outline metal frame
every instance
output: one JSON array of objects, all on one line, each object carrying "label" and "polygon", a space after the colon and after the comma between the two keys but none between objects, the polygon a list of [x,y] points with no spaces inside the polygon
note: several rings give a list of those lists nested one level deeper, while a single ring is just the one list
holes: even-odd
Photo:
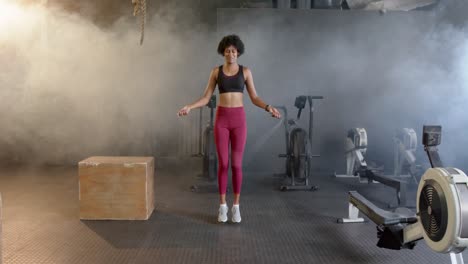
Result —
[{"label": "metal frame", "polygon": [[[291,183],[288,185],[283,185],[279,188],[284,191],[289,190],[317,190],[318,186],[310,185],[309,179],[311,172],[312,157],[320,157],[320,155],[312,155],[313,120],[314,109],[313,100],[321,99],[325,98],[322,96],[298,96],[296,99],[296,107],[298,107],[298,112],[297,119],[288,119],[288,112],[286,106],[274,106],[279,109],[284,111],[285,140],[286,144],[286,154],[280,154],[279,157],[286,158],[286,175],[291,177]],[[305,184],[299,184],[296,182],[294,169],[291,164],[291,160],[295,158],[292,148],[291,132],[294,130],[300,130],[303,134],[307,135],[306,140],[304,140],[305,148],[305,156],[304,160],[305,164],[309,164],[306,167]],[[298,100],[307,100],[309,107],[309,120],[308,133],[296,123],[299,120],[302,109],[297,106]]]}]

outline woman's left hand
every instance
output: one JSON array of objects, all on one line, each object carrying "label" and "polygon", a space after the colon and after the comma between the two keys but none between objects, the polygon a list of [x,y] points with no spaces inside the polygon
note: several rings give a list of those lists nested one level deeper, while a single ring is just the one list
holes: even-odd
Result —
[{"label": "woman's left hand", "polygon": [[269,108],[269,113],[270,113],[273,115],[271,116],[279,119],[281,118],[281,115],[279,111],[275,108],[271,106]]}]

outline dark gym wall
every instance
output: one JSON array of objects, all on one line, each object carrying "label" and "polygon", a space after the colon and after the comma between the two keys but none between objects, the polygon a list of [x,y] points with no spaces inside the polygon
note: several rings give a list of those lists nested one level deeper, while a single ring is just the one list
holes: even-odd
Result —
[{"label": "dark gym wall", "polygon": [[[207,26],[216,26],[216,9],[221,7],[224,8],[233,8],[240,7],[242,0],[173,0],[169,1],[159,0],[147,0],[147,11],[150,18],[155,14],[162,16],[174,17],[176,21],[183,23],[187,21],[187,16],[194,17],[200,22]],[[98,1],[86,0],[77,1],[67,0],[47,0],[47,6],[60,9],[70,13],[75,13],[85,18],[102,27],[109,27],[123,16],[132,16],[132,0],[102,0]],[[29,3],[39,2],[38,1],[26,0],[17,0],[18,2]]]},{"label": "dark gym wall", "polygon": [[[363,127],[367,129],[369,142],[368,157],[384,165],[389,173],[392,169],[393,161],[392,137],[396,128],[409,127],[416,129],[419,142],[423,124],[442,124],[443,131],[442,157],[447,164],[463,168],[467,157],[464,146],[468,144],[463,131],[468,128],[467,117],[463,114],[468,93],[465,74],[467,69],[466,60],[465,36],[463,31],[447,24],[441,23],[431,12],[388,12],[384,14],[378,12],[325,10],[221,9],[218,13],[218,35],[236,33],[242,36],[246,45],[246,54],[239,62],[252,68],[258,93],[270,104],[287,105],[291,114],[298,113],[293,106],[295,96],[302,94],[311,95],[322,95],[326,98],[315,107],[314,140],[314,152],[323,156],[315,159],[314,166],[326,171],[345,170],[343,146],[347,130],[354,127]],[[264,171],[281,169],[285,165],[276,155],[284,151],[284,129],[260,110],[247,103],[249,131],[246,158],[247,170]],[[307,128],[308,115],[306,111],[301,117],[303,126]],[[428,159],[420,152],[423,162]]]}]

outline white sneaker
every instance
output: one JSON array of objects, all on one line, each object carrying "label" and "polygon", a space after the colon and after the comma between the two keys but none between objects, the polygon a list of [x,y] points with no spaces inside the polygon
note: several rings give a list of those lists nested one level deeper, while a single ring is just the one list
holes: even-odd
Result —
[{"label": "white sneaker", "polygon": [[240,223],[241,221],[241,216],[240,212],[239,205],[233,205],[231,209],[232,215],[232,222],[236,223]]},{"label": "white sneaker", "polygon": [[226,204],[221,204],[219,208],[218,221],[219,222],[223,222],[223,223],[227,221],[228,220],[227,216],[228,208]]}]

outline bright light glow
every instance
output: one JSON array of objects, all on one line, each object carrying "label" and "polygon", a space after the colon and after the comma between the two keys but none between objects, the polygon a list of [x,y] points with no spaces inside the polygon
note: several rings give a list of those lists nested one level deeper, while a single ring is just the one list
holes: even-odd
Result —
[{"label": "bright light glow", "polygon": [[19,41],[26,42],[34,40],[42,32],[41,27],[45,18],[46,13],[44,8],[39,5],[22,5],[13,0],[0,0],[0,42],[6,41],[12,43]]},{"label": "bright light glow", "polygon": [[0,29],[4,28],[4,27],[13,22],[16,20],[20,19],[24,14],[24,13],[19,6],[11,1],[5,0],[0,0]]}]

